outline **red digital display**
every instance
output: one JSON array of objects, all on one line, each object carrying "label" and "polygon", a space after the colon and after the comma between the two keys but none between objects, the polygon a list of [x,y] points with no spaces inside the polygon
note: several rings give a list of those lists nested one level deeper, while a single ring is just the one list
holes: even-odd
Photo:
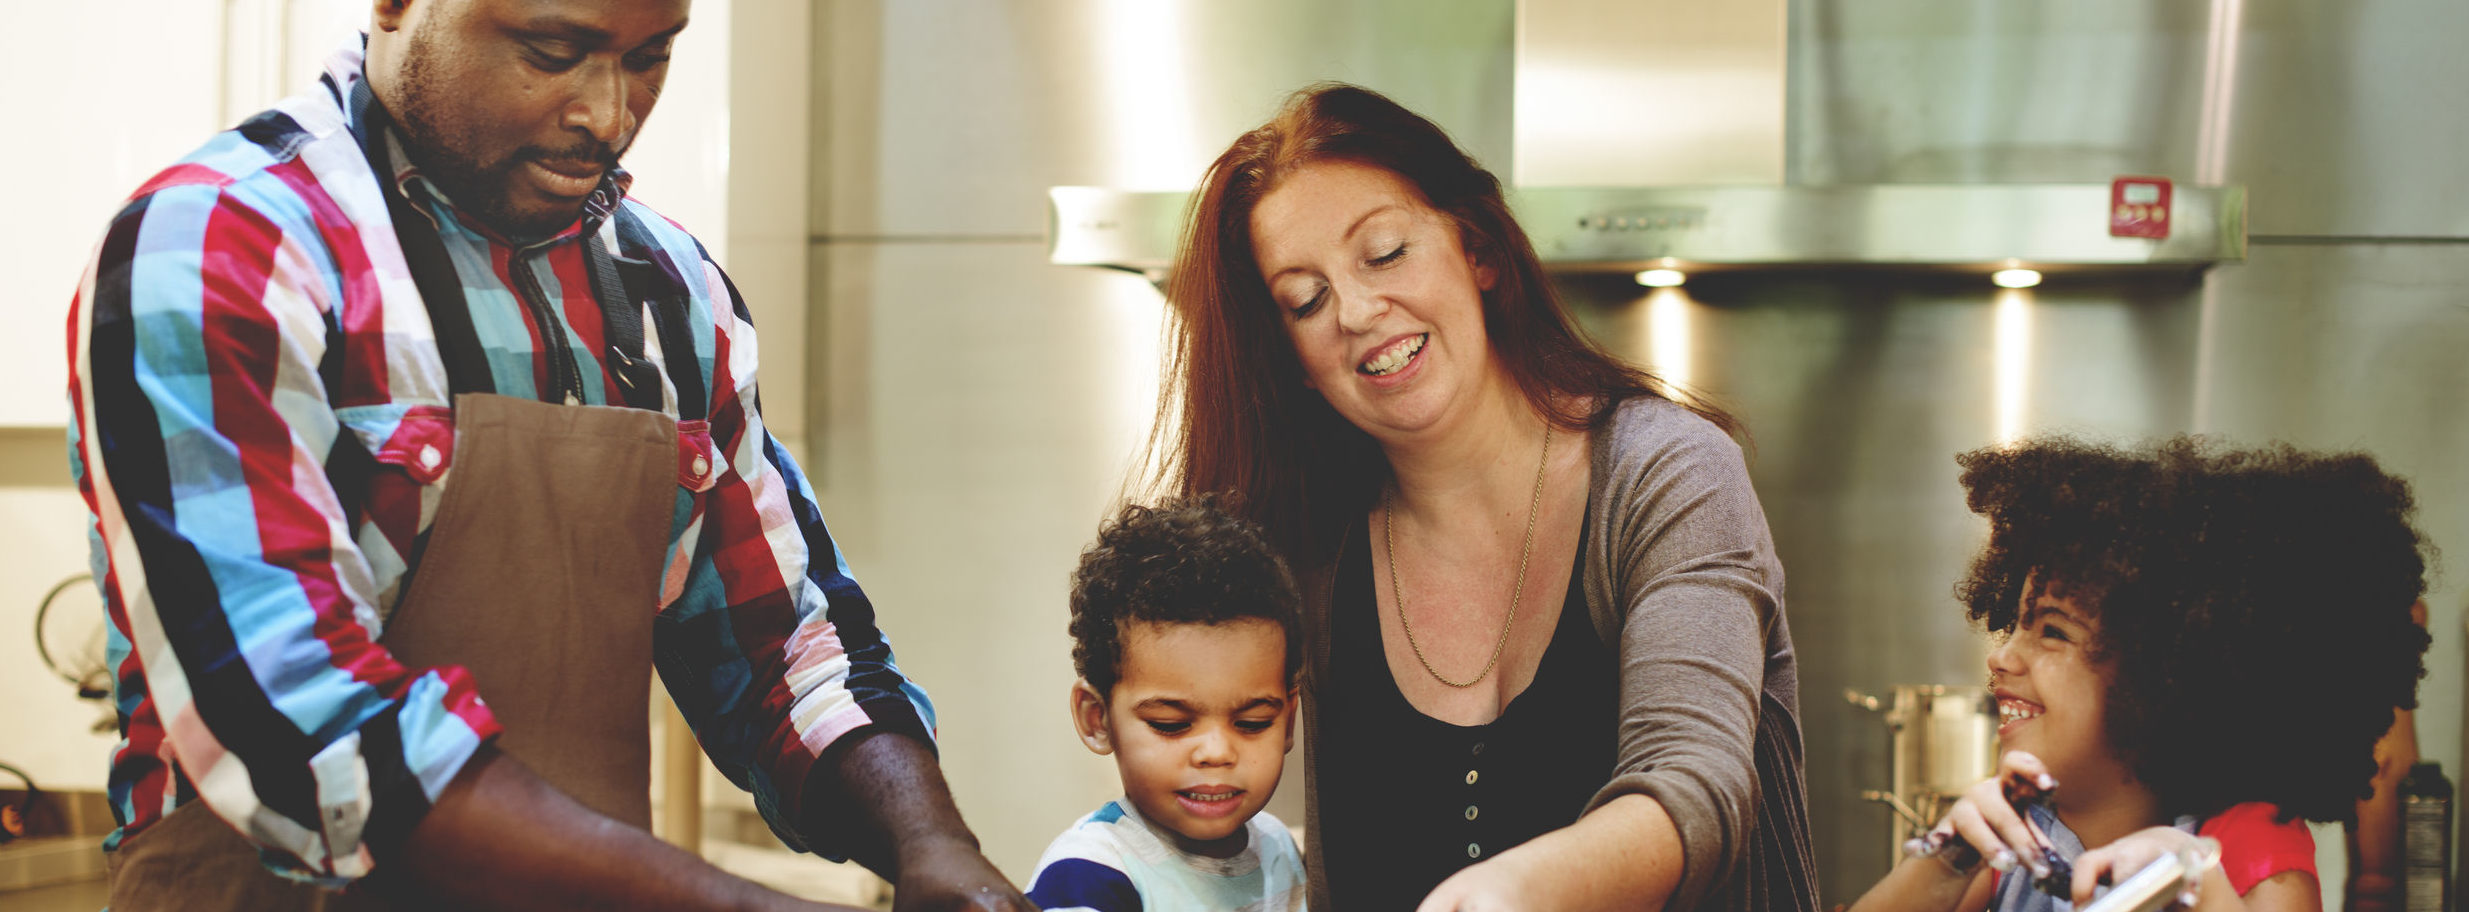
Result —
[{"label": "red digital display", "polygon": [[2172,183],[2168,178],[2130,176],[2113,179],[2109,218],[2109,233],[2115,237],[2132,237],[2164,239],[2169,236],[2172,217]]}]

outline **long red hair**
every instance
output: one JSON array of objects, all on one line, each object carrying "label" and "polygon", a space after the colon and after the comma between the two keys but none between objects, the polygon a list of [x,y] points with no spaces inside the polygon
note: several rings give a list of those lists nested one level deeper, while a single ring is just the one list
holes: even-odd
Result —
[{"label": "long red hair", "polygon": [[[1607,420],[1619,401],[1638,395],[1672,399],[1667,383],[1605,352],[1577,330],[1549,285],[1530,241],[1509,212],[1497,178],[1461,151],[1439,127],[1370,89],[1323,82],[1296,92],[1270,122],[1241,136],[1209,168],[1191,207],[1166,293],[1178,317],[1169,347],[1150,465],[1152,486],[1185,495],[1236,491],[1233,507],[1262,526],[1299,569],[1330,560],[1347,526],[1371,508],[1391,475],[1385,457],[1372,438],[1342,417],[1307,385],[1277,307],[1261,277],[1251,242],[1251,213],[1284,176],[1315,162],[1341,160],[1382,168],[1402,178],[1459,227],[1463,248],[1500,277],[1482,299],[1485,326],[1496,354],[1533,408],[1563,430],[1588,430]],[[1694,400],[1678,400],[1730,432],[1739,428],[1730,415]]]}]

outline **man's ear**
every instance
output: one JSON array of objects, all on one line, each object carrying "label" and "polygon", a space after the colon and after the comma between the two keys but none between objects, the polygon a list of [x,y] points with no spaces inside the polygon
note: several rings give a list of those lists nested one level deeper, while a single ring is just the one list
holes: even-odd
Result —
[{"label": "man's ear", "polygon": [[1112,735],[1107,718],[1107,700],[1086,679],[1077,679],[1071,691],[1071,711],[1076,730],[1082,743],[1095,754],[1104,755],[1113,753]]}]

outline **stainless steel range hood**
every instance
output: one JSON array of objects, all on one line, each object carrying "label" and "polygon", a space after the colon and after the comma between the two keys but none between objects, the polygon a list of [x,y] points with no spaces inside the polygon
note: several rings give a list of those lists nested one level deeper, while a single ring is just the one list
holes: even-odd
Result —
[{"label": "stainless steel range hood", "polygon": [[[2046,271],[2195,270],[2245,256],[2245,193],[2240,186],[2174,189],[2170,234],[2165,240],[2109,236],[2109,184],[1945,185],[1882,184],[1799,187],[1551,187],[1513,190],[1512,204],[1546,266],[1569,272],[1630,272],[1671,264],[1695,271],[1828,265],[1983,271],[2019,264]],[[1083,187],[1051,188],[1051,263],[1125,269],[1159,278],[1170,264],[1183,223],[1186,193],[1132,192]]]},{"label": "stainless steel range hood", "polygon": [[[1988,270],[2017,265],[2050,272],[2131,271],[2191,272],[2246,256],[2246,193],[2239,186],[2175,186],[2164,239],[2110,236],[2111,188],[2108,183],[1792,185],[1784,180],[1785,33],[1783,0],[1708,5],[1681,0],[1521,0],[1517,7],[1513,161],[1495,169],[1512,180],[1511,202],[1547,267],[1564,272],[1627,272],[1659,267],[1704,271],[1832,266],[1919,270]],[[1050,262],[1124,269],[1162,279],[1179,238],[1187,194],[1056,186],[1050,192]]]}]

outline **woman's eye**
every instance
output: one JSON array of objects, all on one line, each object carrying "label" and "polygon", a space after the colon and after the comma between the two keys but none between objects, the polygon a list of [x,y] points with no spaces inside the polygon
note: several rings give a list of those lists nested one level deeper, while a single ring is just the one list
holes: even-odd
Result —
[{"label": "woman's eye", "polygon": [[1181,721],[1169,721],[1147,720],[1146,724],[1158,733],[1171,735],[1182,733],[1190,727],[1190,723]]},{"label": "woman's eye", "polygon": [[1387,266],[1401,259],[1407,252],[1407,245],[1401,244],[1389,252],[1366,261],[1368,266],[1377,267]]},{"label": "woman's eye", "polygon": [[1318,287],[1308,299],[1289,309],[1293,316],[1298,319],[1306,317],[1317,311],[1328,295],[1328,287],[1324,285]]}]

